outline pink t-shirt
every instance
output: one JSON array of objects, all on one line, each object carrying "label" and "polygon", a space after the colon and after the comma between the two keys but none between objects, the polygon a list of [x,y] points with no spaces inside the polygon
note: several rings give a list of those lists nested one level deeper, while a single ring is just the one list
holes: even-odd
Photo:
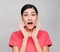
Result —
[{"label": "pink t-shirt", "polygon": [[[17,46],[18,48],[22,48],[21,47],[23,40],[24,37],[22,32],[19,30],[20,31],[13,32],[9,41],[9,45],[10,47]],[[47,32],[43,30],[39,30],[37,37],[38,39],[39,44],[41,47],[42,48],[45,46],[51,46],[52,44],[52,43],[49,36]],[[36,48],[33,40],[31,37],[29,37],[26,45],[26,52],[36,52]]]}]

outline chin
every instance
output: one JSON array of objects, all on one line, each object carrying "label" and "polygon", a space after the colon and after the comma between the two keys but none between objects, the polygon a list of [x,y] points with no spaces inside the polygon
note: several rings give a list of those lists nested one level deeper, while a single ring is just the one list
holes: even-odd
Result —
[{"label": "chin", "polygon": [[28,27],[29,30],[31,30],[35,27]]}]

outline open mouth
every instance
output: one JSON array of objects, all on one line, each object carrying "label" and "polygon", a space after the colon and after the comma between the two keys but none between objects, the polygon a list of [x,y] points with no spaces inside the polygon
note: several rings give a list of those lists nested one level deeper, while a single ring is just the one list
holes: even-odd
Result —
[{"label": "open mouth", "polygon": [[33,22],[28,22],[28,24],[33,24]]},{"label": "open mouth", "polygon": [[28,26],[30,26],[30,28],[33,24],[33,22],[28,22]]}]

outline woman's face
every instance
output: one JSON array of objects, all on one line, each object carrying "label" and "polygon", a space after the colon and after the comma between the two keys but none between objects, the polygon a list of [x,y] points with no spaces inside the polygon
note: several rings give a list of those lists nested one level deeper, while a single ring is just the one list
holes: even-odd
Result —
[{"label": "woman's face", "polygon": [[33,8],[30,8],[26,9],[23,13],[22,18],[26,27],[31,30],[32,29],[33,29],[37,20],[38,16],[36,13],[36,12]]}]

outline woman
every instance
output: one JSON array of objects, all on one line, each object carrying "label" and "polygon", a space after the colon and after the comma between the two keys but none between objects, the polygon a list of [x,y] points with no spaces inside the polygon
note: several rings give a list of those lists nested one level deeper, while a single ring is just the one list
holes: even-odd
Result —
[{"label": "woman", "polygon": [[12,47],[12,52],[49,52],[49,48],[52,44],[48,34],[46,31],[40,29],[41,26],[40,23],[37,22],[38,18],[38,13],[37,9],[34,5],[30,4],[27,4],[23,6],[21,10],[21,15],[22,21],[23,21],[25,25],[23,25],[20,21],[19,26],[20,30],[12,33],[9,43],[9,46]]}]

